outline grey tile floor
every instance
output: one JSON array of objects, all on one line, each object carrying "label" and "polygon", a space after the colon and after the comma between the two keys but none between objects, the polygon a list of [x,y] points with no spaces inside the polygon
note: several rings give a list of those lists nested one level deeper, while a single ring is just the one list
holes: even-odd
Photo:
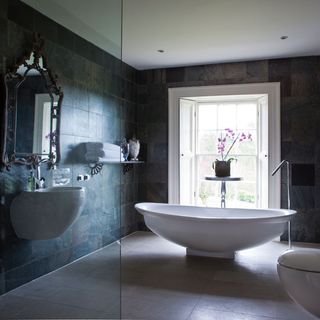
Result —
[{"label": "grey tile floor", "polygon": [[[305,312],[293,303],[281,287],[276,272],[277,256],[287,249],[285,244],[274,242],[252,249],[239,252],[234,261],[208,258],[186,257],[184,249],[154,235],[146,232],[137,232],[122,240],[121,259],[121,267],[119,245],[113,244],[50,274],[33,281],[0,297],[0,319],[119,319],[121,307],[122,319],[208,320],[253,320],[264,319],[311,320],[315,318]],[[295,244],[297,247],[308,246]]]},{"label": "grey tile floor", "polygon": [[[315,318],[304,311],[290,299],[282,288],[279,282],[276,269],[277,257],[288,248],[284,243],[272,242],[256,248],[239,252],[234,260],[225,260],[209,258],[191,257],[186,257],[184,248],[175,245],[150,233],[138,232],[123,240],[122,245],[122,319],[207,320],[252,320],[265,319],[310,320]],[[296,247],[306,246],[310,245],[295,244]]]}]

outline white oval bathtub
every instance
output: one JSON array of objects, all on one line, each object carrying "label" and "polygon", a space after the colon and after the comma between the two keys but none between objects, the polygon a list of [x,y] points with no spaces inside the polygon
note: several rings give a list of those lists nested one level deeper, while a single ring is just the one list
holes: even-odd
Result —
[{"label": "white oval bathtub", "polygon": [[296,212],[292,210],[274,209],[240,209],[236,208],[228,209],[175,205],[160,203],[139,203],[134,206],[144,217],[146,225],[156,234],[172,242],[187,248],[187,254],[195,255],[232,258],[235,251],[257,246],[272,240],[283,233],[286,227],[287,223]]}]

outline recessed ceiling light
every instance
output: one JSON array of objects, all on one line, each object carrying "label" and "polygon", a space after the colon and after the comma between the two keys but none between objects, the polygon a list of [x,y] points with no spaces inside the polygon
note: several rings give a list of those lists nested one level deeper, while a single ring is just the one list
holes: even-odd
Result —
[{"label": "recessed ceiling light", "polygon": [[160,52],[158,53],[164,53],[164,50],[160,49],[156,51]]},{"label": "recessed ceiling light", "polygon": [[288,39],[288,36],[281,36],[280,38],[281,40],[285,40]]}]

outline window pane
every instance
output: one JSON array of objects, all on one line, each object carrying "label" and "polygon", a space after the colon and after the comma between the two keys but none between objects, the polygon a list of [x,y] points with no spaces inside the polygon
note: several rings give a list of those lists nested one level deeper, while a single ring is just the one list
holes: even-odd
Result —
[{"label": "window pane", "polygon": [[251,134],[252,140],[253,141],[247,140],[241,141],[237,141],[235,150],[237,150],[235,152],[241,155],[256,155],[257,153],[257,138],[256,131],[246,131],[245,134]]},{"label": "window pane", "polygon": [[196,205],[205,206],[216,207],[220,207],[220,192],[221,184],[214,182],[205,180],[205,176],[210,176],[214,175],[214,171],[212,167],[212,162],[219,156],[215,155],[211,156],[197,156],[198,162],[197,168],[198,172],[198,185],[197,183],[198,188],[196,191],[197,196],[196,201]]},{"label": "window pane", "polygon": [[218,184],[213,183],[209,181],[200,181],[199,185],[198,196],[197,200],[196,201],[196,205],[205,206],[214,206],[219,207],[220,205],[220,189]]},{"label": "window pane", "polygon": [[203,179],[206,177],[204,176],[214,175],[214,171],[212,167],[212,163],[219,157],[216,155],[212,155],[214,156],[200,156],[196,157],[198,158],[198,175],[199,179]]},{"label": "window pane", "polygon": [[235,156],[237,160],[232,162],[231,165],[231,174],[237,176],[243,177],[244,181],[249,182],[255,182],[256,180],[256,157],[252,156]]},{"label": "window pane", "polygon": [[236,129],[236,104],[220,104],[218,107],[218,129],[223,129],[230,128],[234,130]]},{"label": "window pane", "polygon": [[237,199],[238,202],[241,207],[245,207],[254,206],[256,202],[256,184],[254,183],[239,182],[238,186]]},{"label": "window pane", "polygon": [[[234,138],[226,137],[226,130],[222,130],[215,133],[211,132],[212,138],[213,140],[215,136],[215,148],[214,153],[218,153],[217,145],[218,143],[218,138],[226,138],[224,154],[226,154],[232,145],[229,155],[233,154],[233,155],[237,154],[244,155],[257,155],[257,142],[256,131],[246,131],[242,133],[247,135],[251,134],[252,141],[248,139],[242,141],[240,136],[232,147],[233,142],[236,138],[239,133],[241,134],[241,132],[235,131]],[[199,140],[201,137],[201,144],[202,142],[201,150],[207,149],[205,143],[212,143],[211,138],[206,141],[203,137],[203,133],[199,132]],[[200,140],[197,142],[200,143]]]},{"label": "window pane", "polygon": [[213,104],[212,105],[204,104],[199,104],[198,113],[198,124],[199,130],[212,130],[216,129],[217,123],[217,105]]},{"label": "window pane", "polygon": [[238,130],[254,129],[256,128],[257,116],[257,107],[256,103],[248,103],[244,104],[238,104],[237,109],[237,125]]},{"label": "window pane", "polygon": [[216,131],[199,131],[198,136],[198,153],[209,153],[214,154],[212,153],[217,153],[217,146],[218,132]]}]

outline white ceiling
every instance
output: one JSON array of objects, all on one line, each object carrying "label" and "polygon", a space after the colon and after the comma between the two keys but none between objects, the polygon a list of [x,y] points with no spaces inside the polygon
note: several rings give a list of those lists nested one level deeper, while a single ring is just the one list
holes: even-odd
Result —
[{"label": "white ceiling", "polygon": [[[312,55],[320,55],[320,0],[123,0],[123,20],[122,57],[125,62],[138,69],[144,69],[251,60]],[[117,57],[121,57],[121,0],[22,0],[59,23]],[[288,36],[288,40],[279,40],[282,35]],[[158,53],[159,49],[164,49],[165,53]]]},{"label": "white ceiling", "polygon": [[[63,26],[115,56],[121,59],[121,41],[122,23],[121,25],[122,13],[121,0],[37,0],[21,0]],[[37,30],[37,31],[41,34],[41,30]]]},{"label": "white ceiling", "polygon": [[[139,69],[143,69],[236,61],[299,56],[320,54],[320,0],[124,0],[123,33],[123,60],[129,64]],[[279,40],[282,35],[288,36],[288,40]],[[157,49],[163,49],[166,53],[158,53]]]}]

